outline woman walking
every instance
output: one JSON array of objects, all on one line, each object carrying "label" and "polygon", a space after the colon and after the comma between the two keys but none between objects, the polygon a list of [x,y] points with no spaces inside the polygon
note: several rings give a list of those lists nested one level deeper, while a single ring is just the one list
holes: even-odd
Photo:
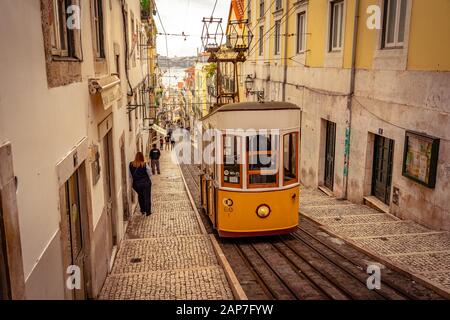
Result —
[{"label": "woman walking", "polygon": [[151,214],[151,184],[152,186],[151,177],[151,170],[145,161],[144,156],[142,152],[138,152],[135,157],[134,161],[130,163],[129,167],[132,178],[132,186],[138,195],[138,199],[140,208],[142,214],[148,216]]}]

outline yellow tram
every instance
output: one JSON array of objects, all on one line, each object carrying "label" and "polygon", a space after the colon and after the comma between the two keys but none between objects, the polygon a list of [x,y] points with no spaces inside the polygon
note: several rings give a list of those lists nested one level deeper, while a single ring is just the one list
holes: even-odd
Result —
[{"label": "yellow tram", "polygon": [[207,143],[203,142],[203,154],[201,182],[201,201],[202,207],[221,237],[243,237],[264,236],[291,233],[298,225],[299,191],[299,173],[300,109],[292,103],[272,102],[261,103],[250,102],[223,105],[202,119],[204,133],[210,129],[215,132]]}]

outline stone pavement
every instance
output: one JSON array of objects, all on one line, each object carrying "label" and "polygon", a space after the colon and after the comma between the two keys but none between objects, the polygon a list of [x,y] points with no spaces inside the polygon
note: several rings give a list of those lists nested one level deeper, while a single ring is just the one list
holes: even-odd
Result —
[{"label": "stone pavement", "polygon": [[426,228],[414,222],[401,220],[393,215],[382,213],[363,205],[359,205],[329,197],[318,190],[302,188],[300,199],[300,213],[322,225],[325,230],[343,239],[373,256],[377,257],[393,266],[405,271],[413,276],[417,280],[430,285],[440,293],[450,298],[450,234],[446,232],[437,232]]},{"label": "stone pavement", "polygon": [[107,278],[99,299],[110,300],[135,300],[224,299],[233,299],[232,293],[222,268],[219,265],[208,236],[202,233],[182,181],[180,171],[177,164],[173,163],[169,151],[163,151],[161,162],[161,175],[153,176],[152,197],[152,208],[153,214],[149,217],[145,217],[140,214],[138,209],[130,222],[124,239],[119,250],[111,273]]}]

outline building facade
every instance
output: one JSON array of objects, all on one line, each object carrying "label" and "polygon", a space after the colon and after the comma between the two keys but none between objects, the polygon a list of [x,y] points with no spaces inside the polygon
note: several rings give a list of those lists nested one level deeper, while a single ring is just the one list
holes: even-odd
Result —
[{"label": "building facade", "polygon": [[[77,299],[96,298],[112,266],[129,218],[136,207],[136,199],[131,188],[128,173],[128,165],[137,151],[145,151],[148,135],[143,123],[149,104],[149,70],[146,51],[141,50],[147,44],[146,19],[141,19],[140,0],[42,0],[20,1],[5,0],[0,5],[0,64],[2,71],[0,82],[0,141],[1,185],[0,192],[1,248],[7,248],[1,267],[8,285],[2,280],[2,297],[20,299]],[[76,285],[80,278],[80,290],[75,290],[71,284]]]},{"label": "building facade", "polygon": [[207,76],[207,72],[205,68],[208,64],[207,60],[209,55],[205,53],[201,53],[198,55],[198,59],[195,65],[195,104],[199,112],[198,112],[201,116],[205,116],[209,111],[210,104],[208,102]]},{"label": "building facade", "polygon": [[277,1],[245,0],[245,15],[250,21],[250,27],[255,36],[241,76],[253,79],[253,90],[264,91],[264,100],[293,102],[302,108],[301,121],[300,175],[304,185],[321,188],[330,194],[359,203],[365,202],[404,219],[410,219],[438,230],[450,230],[450,200],[448,193],[450,178],[449,108],[450,104],[450,38],[441,36],[450,33],[450,3],[444,0],[317,0],[311,1],[283,0]]}]

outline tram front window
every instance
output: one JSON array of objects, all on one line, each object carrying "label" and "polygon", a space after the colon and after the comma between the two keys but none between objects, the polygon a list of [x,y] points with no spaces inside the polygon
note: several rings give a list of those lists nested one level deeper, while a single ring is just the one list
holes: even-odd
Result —
[{"label": "tram front window", "polygon": [[224,186],[233,187],[237,188],[241,186],[241,167],[240,152],[241,138],[236,136],[225,135],[223,139],[223,157],[224,155],[223,164],[223,180]]},{"label": "tram front window", "polygon": [[283,136],[283,163],[284,181],[284,185],[286,185],[297,182],[298,174],[297,156],[298,152],[298,133],[290,133]]},{"label": "tram front window", "polygon": [[256,135],[247,137],[248,167],[248,183],[250,188],[267,187],[276,187],[278,183],[278,169],[277,162],[279,146],[279,135]]}]

